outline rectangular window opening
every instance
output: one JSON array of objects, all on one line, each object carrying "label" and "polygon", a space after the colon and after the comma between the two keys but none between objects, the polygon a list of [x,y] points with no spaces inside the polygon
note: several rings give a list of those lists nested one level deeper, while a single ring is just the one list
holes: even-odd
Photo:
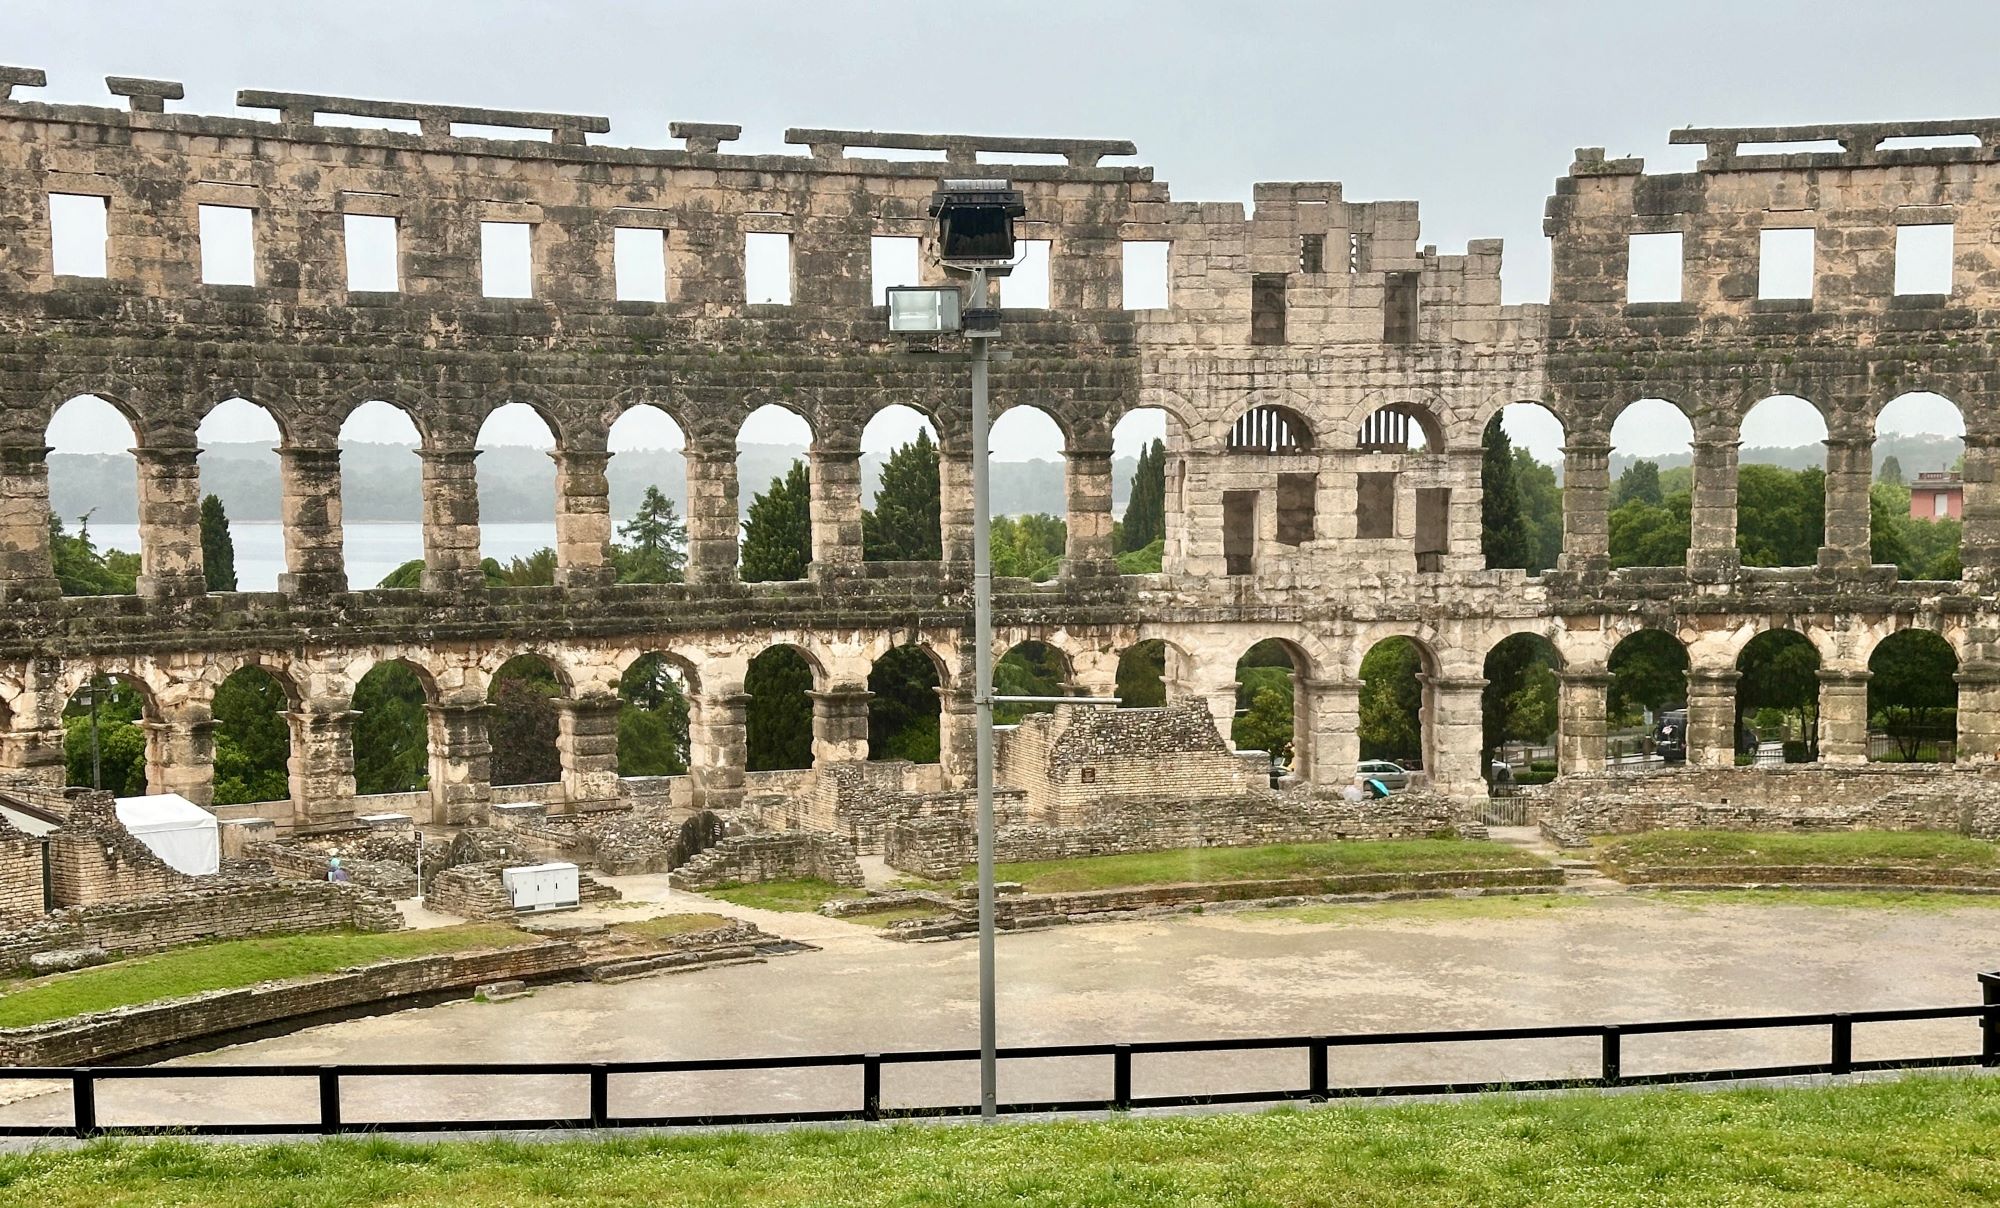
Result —
[{"label": "rectangular window opening", "polygon": [[1683,235],[1679,232],[1633,233],[1628,237],[1628,264],[1627,303],[1676,303],[1682,301],[1683,267]]},{"label": "rectangular window opening", "polygon": [[1350,232],[1348,239],[1348,273],[1357,274],[1366,267],[1367,249],[1365,237],[1360,232]]},{"label": "rectangular window opening", "polygon": [[1306,234],[1300,236],[1299,268],[1302,273],[1311,274],[1319,274],[1325,272],[1325,234]]},{"label": "rectangular window opening", "polygon": [[1760,233],[1758,299],[1811,299],[1813,292],[1814,270],[1814,229],[1809,227],[1793,228],[1765,228]]},{"label": "rectangular window opening", "polygon": [[1901,225],[1896,228],[1894,293],[1898,295],[1948,295],[1952,293],[1954,225],[1945,224]]},{"label": "rectangular window opening", "polygon": [[1258,490],[1225,490],[1223,494],[1223,514],[1225,573],[1232,576],[1253,574],[1257,529]]},{"label": "rectangular window opening", "polygon": [[553,131],[548,128],[521,127],[464,122],[452,122],[450,128],[451,137],[478,138],[507,141],[520,141],[553,142]]},{"label": "rectangular window opening", "polygon": [[1358,539],[1382,539],[1395,537],[1397,477],[1395,472],[1361,472],[1357,477],[1356,535]]},{"label": "rectangular window opening", "polygon": [[532,223],[481,221],[482,290],[483,296],[495,298],[529,298],[533,296]]},{"label": "rectangular window opening", "polygon": [[1416,524],[1414,544],[1417,568],[1420,572],[1433,573],[1443,571],[1443,556],[1449,552],[1449,517],[1451,489],[1447,487],[1423,487],[1416,491]]},{"label": "rectangular window opening", "polygon": [[1312,540],[1315,534],[1317,475],[1310,473],[1282,473],[1278,476],[1277,495],[1277,523],[1276,540],[1283,544],[1297,546]]},{"label": "rectangular window opening", "polygon": [[1169,278],[1170,242],[1155,240],[1126,240],[1122,246],[1122,301],[1124,309],[1130,311],[1167,309],[1169,305]]},{"label": "rectangular window opening", "polygon": [[1883,139],[1877,145],[1877,150],[1882,151],[1948,148],[1976,148],[1982,145],[1980,137],[1975,134],[1915,135],[1895,136]]},{"label": "rectangular window opening", "polygon": [[255,285],[254,210],[245,207],[201,204],[198,208],[202,283],[213,285]]},{"label": "rectangular window opening", "polygon": [[399,290],[398,220],[390,216],[346,214],[343,218],[347,281],[346,288],[351,292],[395,292]]},{"label": "rectangular window opening", "polygon": [[792,237],[788,233],[752,232],[745,235],[745,299],[747,303],[789,305],[792,299]]},{"label": "rectangular window opening", "polygon": [[657,228],[615,227],[614,232],[614,288],[616,301],[663,303],[667,301],[666,257],[666,232]]},{"label": "rectangular window opening", "polygon": [[364,129],[378,129],[415,135],[421,133],[421,123],[416,119],[376,117],[320,112],[314,114],[313,125],[321,127]]},{"label": "rectangular window opening", "polygon": [[49,194],[52,255],[52,270],[55,275],[102,278],[108,276],[108,200],[100,195]]},{"label": "rectangular window opening", "polygon": [[1047,309],[1050,304],[1050,270],[1051,240],[1020,240],[1017,244],[1017,254],[1020,262],[1007,277],[1000,279],[1000,307],[1020,309]]},{"label": "rectangular window opening", "polygon": [[886,290],[891,287],[920,285],[920,239],[915,237],[893,236],[873,236],[870,243],[871,295],[873,305],[886,306]]},{"label": "rectangular window opening", "polygon": [[1254,345],[1283,345],[1286,341],[1286,321],[1288,273],[1258,273],[1252,275],[1251,294],[1251,323],[1250,342]]},{"label": "rectangular window opening", "polygon": [[1408,344],[1416,341],[1418,322],[1418,275],[1413,272],[1392,272],[1385,274],[1384,307],[1384,342],[1390,344]]}]

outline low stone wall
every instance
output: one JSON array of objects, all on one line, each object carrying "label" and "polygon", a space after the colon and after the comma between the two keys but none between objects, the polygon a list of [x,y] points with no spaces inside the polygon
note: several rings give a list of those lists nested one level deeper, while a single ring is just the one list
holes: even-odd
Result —
[{"label": "low stone wall", "polygon": [[672,888],[702,890],[723,885],[817,878],[841,886],[860,886],[864,881],[851,844],[842,837],[813,832],[792,831],[727,837],[669,874]]},{"label": "low stone wall", "polygon": [[111,1058],[265,1024],[407,996],[466,987],[494,981],[537,978],[576,969],[584,959],[581,948],[566,941],[542,941],[514,948],[410,958],[315,978],[213,992],[196,997],[129,1008],[29,1028],[0,1030],[0,1065],[72,1065],[98,1063]]},{"label": "low stone wall", "polygon": [[713,843],[722,834],[723,822],[711,811],[701,811],[689,817],[674,817],[661,812],[626,809],[586,815],[537,816],[495,812],[495,826],[521,847],[546,859],[573,862],[616,876],[667,872]]},{"label": "low stone wall", "polygon": [[53,912],[26,929],[0,935],[0,972],[26,971],[35,955],[56,952],[101,953],[107,958],[139,956],[194,942],[271,934],[335,930],[380,931],[397,930],[404,924],[393,904],[379,895],[360,888],[320,882],[205,882],[199,886],[143,899],[66,908]]},{"label": "low stone wall", "polygon": [[[331,853],[313,846],[273,842],[254,842],[243,845],[243,858],[265,862],[279,879],[294,881],[325,881],[329,870]],[[415,897],[418,891],[416,870],[396,862],[341,855],[341,866],[349,875],[350,883],[379,893],[393,901]]]},{"label": "low stone wall", "polygon": [[51,834],[50,862],[55,903],[62,907],[149,897],[196,883],[195,879],[170,867],[125,828],[116,816],[114,797],[108,792],[81,790],[66,795],[67,810],[62,826]]},{"label": "low stone wall", "polygon": [[1096,914],[1170,908],[1203,903],[1350,894],[1359,895],[1478,888],[1537,888],[1559,886],[1565,880],[1561,869],[1553,867],[1530,868],[1348,874],[1249,881],[1187,884],[1049,894],[1015,894],[998,896],[995,903],[996,925],[1005,928],[1031,927]]},{"label": "low stone wall", "polygon": [[43,847],[40,840],[16,829],[0,818],[0,928],[5,928],[10,920],[18,924],[43,914],[44,904],[43,883]]},{"label": "low stone wall", "polygon": [[1614,870],[1616,877],[1631,884],[1806,885],[1956,887],[2000,890],[2000,872],[1896,865],[1837,866],[1793,865],[1637,865]]},{"label": "low stone wall", "polygon": [[2000,780],[1992,771],[1946,766],[1876,765],[1787,765],[1717,768],[1683,766],[1646,772],[1613,772],[1566,775],[1549,787],[1541,820],[1545,834],[1563,846],[1579,846],[1592,835],[1664,830],[1938,830],[1991,839],[2000,837]]}]

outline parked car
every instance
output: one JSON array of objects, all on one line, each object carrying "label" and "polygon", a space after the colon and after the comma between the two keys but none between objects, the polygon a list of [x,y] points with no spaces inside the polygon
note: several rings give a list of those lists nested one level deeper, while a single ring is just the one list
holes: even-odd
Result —
[{"label": "parked car", "polygon": [[1654,751],[1665,763],[1682,763],[1687,759],[1686,732],[1687,714],[1685,708],[1661,713],[1652,738]]},{"label": "parked car", "polygon": [[1396,762],[1382,760],[1361,761],[1357,768],[1357,773],[1361,778],[1380,781],[1384,787],[1393,792],[1408,789],[1411,779],[1411,773]]}]

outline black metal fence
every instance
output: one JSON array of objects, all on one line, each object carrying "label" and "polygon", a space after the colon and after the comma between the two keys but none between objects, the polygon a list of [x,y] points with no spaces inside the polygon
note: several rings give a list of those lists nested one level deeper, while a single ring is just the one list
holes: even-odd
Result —
[{"label": "black metal fence", "polygon": [[[1971,1066],[2000,1067],[2000,973],[1981,974],[1983,1005],[1605,1024],[1000,1048],[1001,1062],[1060,1058],[1109,1058],[1109,1094],[1102,1098],[1002,1103],[1005,1114],[1044,1114],[1293,1102],[1351,1098],[1622,1087]],[[0,1079],[62,1080],[71,1084],[71,1124],[0,1125],[0,1137],[32,1137],[175,1134],[200,1136],[685,1127],[975,1116],[979,1108],[970,1104],[884,1108],[881,1077],[885,1067],[977,1061],[978,1049],[801,1056],[616,1062],[87,1067],[0,1067]],[[588,1080],[588,1115],[570,1118],[349,1121],[342,1112],[343,1078],[435,1079],[465,1077],[560,1077]],[[851,1108],[711,1114],[621,1116],[610,1113],[612,1079],[630,1075],[826,1069],[836,1067],[859,1072],[859,1105]],[[1600,1071],[1596,1077],[1348,1086],[1331,1082],[1336,1051],[1372,1047],[1567,1039],[1594,1042]],[[318,1090],[317,1120],[173,1125],[104,1123],[97,1110],[97,1088],[115,1080],[209,1080],[238,1078],[314,1080]],[[1825,1027],[1827,1059],[1802,1063],[1627,1074],[1622,1067],[1622,1045],[1629,1037]],[[1307,1058],[1307,1085],[1191,1094],[1134,1095],[1134,1063],[1149,1056],[1282,1050],[1302,1050]],[[1858,1025],[1978,1018],[1980,1051],[1857,1061],[1852,1054]]]}]

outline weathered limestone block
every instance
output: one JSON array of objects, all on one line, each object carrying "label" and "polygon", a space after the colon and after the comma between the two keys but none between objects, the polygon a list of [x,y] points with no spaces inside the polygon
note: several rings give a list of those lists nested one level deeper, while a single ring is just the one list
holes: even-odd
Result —
[{"label": "weathered limestone block", "polygon": [[206,591],[199,530],[200,489],[196,447],[139,447],[132,451],[138,466],[138,505],[141,540],[141,567],[136,588],[142,597],[167,598],[203,595]]},{"label": "weathered limestone block", "polygon": [[556,464],[557,585],[577,587],[601,586],[616,579],[609,552],[613,534],[607,472],[610,453],[596,450],[560,449],[550,453]]},{"label": "weathered limestone block", "polygon": [[339,448],[288,446],[279,449],[287,570],[280,578],[279,589],[286,594],[304,596],[336,595],[347,590],[344,559],[340,454]]},{"label": "weathered limestone block", "polygon": [[621,701],[614,693],[598,693],[571,699],[558,699],[555,703],[558,715],[557,749],[561,762],[564,793],[569,802],[608,801],[618,798],[618,717]]}]

